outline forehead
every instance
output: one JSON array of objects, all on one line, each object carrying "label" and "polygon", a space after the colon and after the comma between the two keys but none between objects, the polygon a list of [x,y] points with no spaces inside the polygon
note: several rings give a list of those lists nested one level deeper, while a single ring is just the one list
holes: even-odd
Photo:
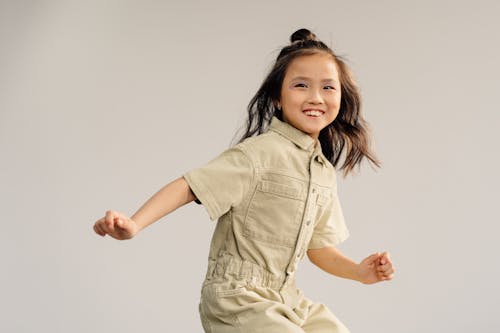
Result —
[{"label": "forehead", "polygon": [[306,78],[322,80],[326,80],[331,79],[338,82],[338,70],[335,62],[331,55],[323,53],[316,53],[318,54],[300,56],[291,61],[286,71],[285,80],[292,80],[296,78]]}]

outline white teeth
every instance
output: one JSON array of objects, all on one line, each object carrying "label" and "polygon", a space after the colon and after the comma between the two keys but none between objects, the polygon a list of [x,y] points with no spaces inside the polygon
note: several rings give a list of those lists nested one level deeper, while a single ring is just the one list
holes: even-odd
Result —
[{"label": "white teeth", "polygon": [[304,112],[306,115],[311,116],[321,116],[322,114],[322,112],[321,111],[313,110],[308,110]]}]

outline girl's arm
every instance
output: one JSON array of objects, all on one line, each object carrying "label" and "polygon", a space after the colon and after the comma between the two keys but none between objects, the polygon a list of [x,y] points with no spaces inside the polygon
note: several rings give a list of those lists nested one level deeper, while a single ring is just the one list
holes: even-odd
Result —
[{"label": "girl's arm", "polygon": [[182,206],[196,199],[189,186],[183,177],[180,177],[166,185],[149,199],[143,205],[131,218],[136,223],[139,228],[139,231],[173,211]]},{"label": "girl's arm", "polygon": [[130,219],[125,215],[115,211],[107,211],[105,216],[97,221],[94,225],[94,231],[101,236],[108,234],[112,237],[120,240],[129,239],[133,237],[140,231],[149,225],[178,208],[196,199],[184,177],[180,177],[166,185],[145,202],[142,206]]},{"label": "girl's arm", "polygon": [[344,255],[334,247],[325,247],[318,249],[311,249],[306,252],[311,262],[323,270],[333,275],[361,282],[365,284],[370,284],[381,281],[393,279],[394,268],[387,252],[381,254],[377,252],[367,257],[359,265]]}]

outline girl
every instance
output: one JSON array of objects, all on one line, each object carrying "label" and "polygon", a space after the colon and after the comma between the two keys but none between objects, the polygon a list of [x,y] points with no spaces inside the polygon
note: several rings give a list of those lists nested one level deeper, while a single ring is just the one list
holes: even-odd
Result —
[{"label": "girl", "polygon": [[334,275],[368,284],[393,279],[394,268],[388,252],[372,254],[357,264],[334,247],[349,236],[338,196],[335,171],[341,154],[346,154],[343,165],[344,177],[365,158],[380,168],[379,163],[369,148],[368,126],[360,113],[360,96],[356,85],[344,61],[307,29],[300,29],[291,35],[291,44],[281,50],[272,69],[249,105],[246,131],[238,143],[201,167],[190,171],[165,186],[152,197],[130,218],[116,211],[107,211],[105,216],[95,223],[94,229],[97,234],[122,240],[131,238],[144,228],[169,213],[193,200],[206,208],[211,220],[217,220],[211,243],[207,273],[201,291],[199,310],[204,330],[209,333],[236,332],[302,333],[349,332],[342,322],[323,304],[310,301],[295,284],[295,274],[299,262],[305,254],[318,267]]}]

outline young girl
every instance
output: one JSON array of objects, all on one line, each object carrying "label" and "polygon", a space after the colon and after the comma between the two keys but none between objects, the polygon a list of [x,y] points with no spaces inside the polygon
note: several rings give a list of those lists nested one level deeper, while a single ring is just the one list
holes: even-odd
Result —
[{"label": "young girl", "polygon": [[307,29],[300,29],[291,35],[291,44],[282,49],[272,69],[249,105],[246,132],[238,143],[201,167],[190,171],[165,186],[152,197],[130,218],[116,211],[107,211],[105,216],[95,223],[94,229],[97,234],[122,240],[131,238],[144,228],[169,213],[193,200],[206,208],[211,220],[218,220],[212,239],[206,277],[202,287],[199,310],[204,330],[209,333],[236,332],[302,333],[349,332],[342,322],[323,304],[310,301],[295,284],[295,275],[299,262],[305,254],[318,267],[334,275],[370,284],[393,278],[394,268],[388,253],[374,253],[357,264],[334,247],[349,236],[337,193],[336,170],[341,153],[346,154],[343,165],[344,177],[365,157],[379,168],[380,164],[369,149],[368,125],[361,115],[359,92],[347,66],[332,50]]}]

